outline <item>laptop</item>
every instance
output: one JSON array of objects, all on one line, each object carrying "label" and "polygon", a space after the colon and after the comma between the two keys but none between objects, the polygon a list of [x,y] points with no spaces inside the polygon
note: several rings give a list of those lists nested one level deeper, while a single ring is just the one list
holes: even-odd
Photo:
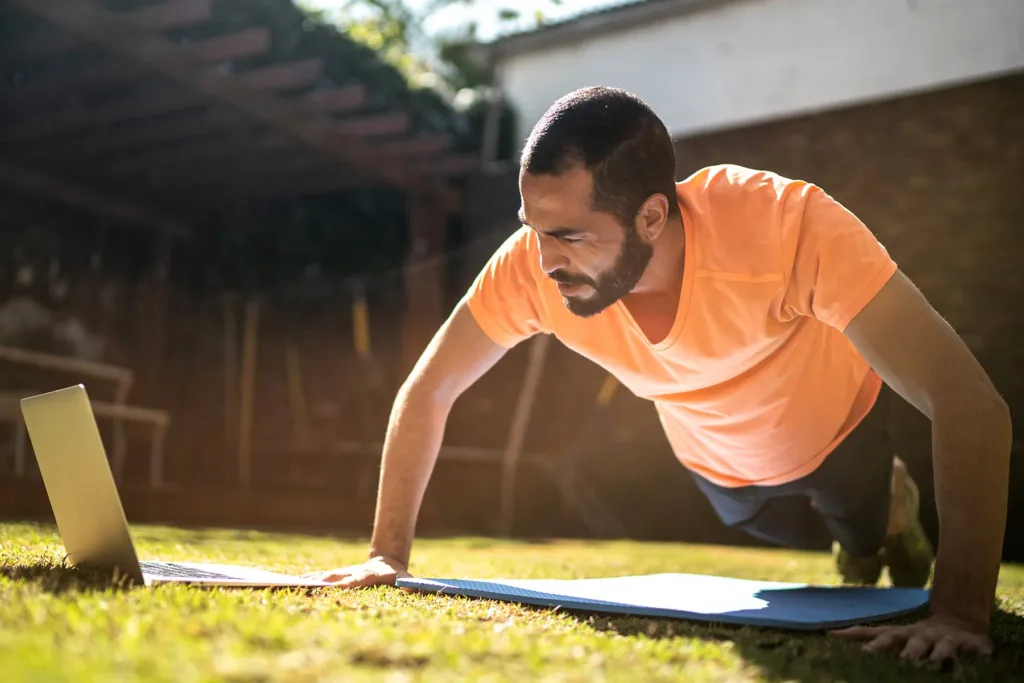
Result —
[{"label": "laptop", "polygon": [[175,583],[248,587],[314,587],[331,585],[321,581],[233,565],[149,560],[141,561],[138,557],[93,411],[85,387],[80,385],[21,399],[21,409],[59,532],[71,563],[79,567],[109,571],[117,578],[133,584],[153,585]]}]

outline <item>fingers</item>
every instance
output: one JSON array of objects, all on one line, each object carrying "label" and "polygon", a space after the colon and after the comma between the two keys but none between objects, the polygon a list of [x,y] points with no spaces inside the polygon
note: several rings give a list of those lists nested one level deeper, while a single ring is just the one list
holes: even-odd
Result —
[{"label": "fingers", "polygon": [[[932,649],[933,643],[933,639],[922,635],[914,635],[908,639],[906,644],[900,654],[901,658],[913,660],[918,660],[928,654]],[[954,644],[954,654],[956,648]],[[944,639],[940,644],[945,641]]]},{"label": "fingers", "polygon": [[[946,660],[956,659],[959,654],[973,654],[988,658],[993,654],[994,648],[991,640],[986,637],[973,634],[963,634],[956,636],[946,636],[939,639],[931,650],[930,661],[934,663],[940,663]],[[923,658],[923,653],[913,658],[918,659]]]},{"label": "fingers", "polygon": [[930,660],[935,663],[940,663],[948,659],[955,659],[959,648],[956,640],[948,636],[941,639],[935,646],[931,653]]},{"label": "fingers", "polygon": [[341,578],[330,582],[333,587],[346,589],[371,587],[379,583],[373,575],[365,574],[352,575]]},{"label": "fingers", "polygon": [[895,628],[881,633],[872,640],[863,646],[863,651],[871,653],[883,652],[890,649],[895,645],[902,642],[902,635]]},{"label": "fingers", "polygon": [[869,640],[861,649],[866,652],[881,652],[891,648],[898,643],[902,643],[906,636],[902,627],[867,627],[859,626],[833,631],[832,634],[839,637],[854,640]]},{"label": "fingers", "polygon": [[972,651],[985,657],[991,657],[994,653],[994,644],[990,638],[986,636],[976,635],[972,635],[967,640],[966,647]]},{"label": "fingers", "polygon": [[304,578],[329,582],[338,581],[358,572],[363,571],[362,565],[353,565],[345,567],[323,571],[309,573],[301,576]]},{"label": "fingers", "polygon": [[332,587],[343,588],[362,588],[380,585],[394,585],[396,581],[395,575],[382,574],[362,568],[354,571],[334,570],[311,575],[307,577],[327,583]]},{"label": "fingers", "polygon": [[900,657],[909,660],[919,661],[926,658],[937,664],[967,653],[990,657],[994,650],[993,642],[987,635],[972,632],[940,619],[929,619],[908,626],[852,627],[830,632],[835,636],[848,639],[869,641],[861,648],[864,652],[876,653],[892,649],[896,645],[902,645]]}]

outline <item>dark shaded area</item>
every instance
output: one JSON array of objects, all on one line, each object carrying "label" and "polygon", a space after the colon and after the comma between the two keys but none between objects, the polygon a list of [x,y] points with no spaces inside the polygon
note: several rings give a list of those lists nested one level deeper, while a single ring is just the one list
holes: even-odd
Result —
[{"label": "dark shaded area", "polygon": [[[640,619],[567,611],[573,618],[593,629],[636,639],[653,638],[660,639],[693,638],[731,644],[744,660],[760,668],[764,679],[770,681],[799,681],[806,683],[825,681],[882,679],[898,672],[904,681],[961,681],[1020,681],[1024,663],[1024,617],[997,608],[993,612],[991,634],[996,647],[995,655],[989,660],[967,656],[937,664],[907,662],[898,658],[898,650],[889,653],[867,654],[859,651],[862,643],[840,639],[826,631],[811,633],[673,620]],[[910,623],[922,617],[921,612],[873,625],[896,625]]]},{"label": "dark shaded area", "polygon": [[[668,622],[624,622],[612,620],[595,620],[595,628],[633,637],[671,638],[679,635],[731,642],[744,660],[760,668],[765,679],[771,681],[801,681],[868,680],[889,676],[897,670],[902,680],[913,681],[950,680],[950,674],[957,680],[996,681],[1019,680],[1020,665],[1024,658],[1019,634],[1024,627],[1024,618],[998,610],[992,618],[1001,625],[994,632],[997,651],[989,661],[966,656],[958,660],[946,660],[940,664],[907,662],[899,659],[897,650],[890,653],[866,654],[860,652],[861,643],[840,640],[829,634],[806,635],[780,631],[745,628],[679,626]],[[1017,637],[1006,638],[1004,632],[1007,628],[1016,631]],[[912,621],[914,616],[886,623],[898,624]]]},{"label": "dark shaded area", "polygon": [[60,595],[67,593],[79,593],[99,591],[125,592],[138,587],[125,580],[116,578],[108,571],[75,567],[64,564],[55,564],[43,562],[29,565],[0,565],[0,574],[14,581],[33,584],[39,589],[49,594]]}]

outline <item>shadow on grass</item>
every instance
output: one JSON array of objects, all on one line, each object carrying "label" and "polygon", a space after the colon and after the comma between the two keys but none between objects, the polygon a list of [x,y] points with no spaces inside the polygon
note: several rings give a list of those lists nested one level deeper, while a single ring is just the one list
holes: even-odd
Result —
[{"label": "shadow on grass", "polygon": [[[967,657],[938,664],[906,662],[898,658],[899,650],[877,654],[861,653],[862,642],[843,640],[825,631],[809,632],[673,620],[633,618],[566,612],[590,628],[631,638],[674,639],[695,639],[717,642],[739,654],[746,662],[759,668],[765,681],[869,681],[876,683],[891,681],[1001,681],[1024,680],[1024,616],[1001,609],[993,611],[991,631],[997,650],[990,660]],[[926,613],[920,612],[881,623],[890,624],[911,623]]]},{"label": "shadow on grass", "polygon": [[[53,595],[98,592],[126,593],[138,589],[152,589],[140,584],[133,584],[124,577],[114,576],[110,570],[40,562],[32,565],[0,565],[0,575],[25,587],[32,587]],[[243,584],[229,585],[214,583],[207,584],[182,582],[174,585],[187,586],[190,590],[203,591],[233,590],[238,591],[268,591],[293,592],[311,596],[323,594],[325,589],[318,586],[255,586]]]},{"label": "shadow on grass", "polygon": [[112,576],[111,571],[44,562],[39,562],[34,564],[24,565],[0,565],[0,575],[18,583],[29,584],[45,592],[57,595],[72,592],[83,592],[102,591],[125,592],[135,587],[122,577]]}]

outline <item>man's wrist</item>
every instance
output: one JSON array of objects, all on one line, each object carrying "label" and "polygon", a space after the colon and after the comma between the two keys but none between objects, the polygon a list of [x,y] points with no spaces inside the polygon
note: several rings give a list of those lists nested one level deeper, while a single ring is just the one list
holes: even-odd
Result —
[{"label": "man's wrist", "polygon": [[399,552],[387,546],[383,545],[379,546],[371,545],[368,551],[368,560],[383,560],[399,564],[404,567],[407,567],[409,562],[409,552]]},{"label": "man's wrist", "polygon": [[995,597],[994,591],[983,587],[974,575],[964,576],[948,576],[942,570],[941,563],[937,563],[935,577],[931,591],[930,610],[933,615],[952,617],[981,632],[988,632]]}]

